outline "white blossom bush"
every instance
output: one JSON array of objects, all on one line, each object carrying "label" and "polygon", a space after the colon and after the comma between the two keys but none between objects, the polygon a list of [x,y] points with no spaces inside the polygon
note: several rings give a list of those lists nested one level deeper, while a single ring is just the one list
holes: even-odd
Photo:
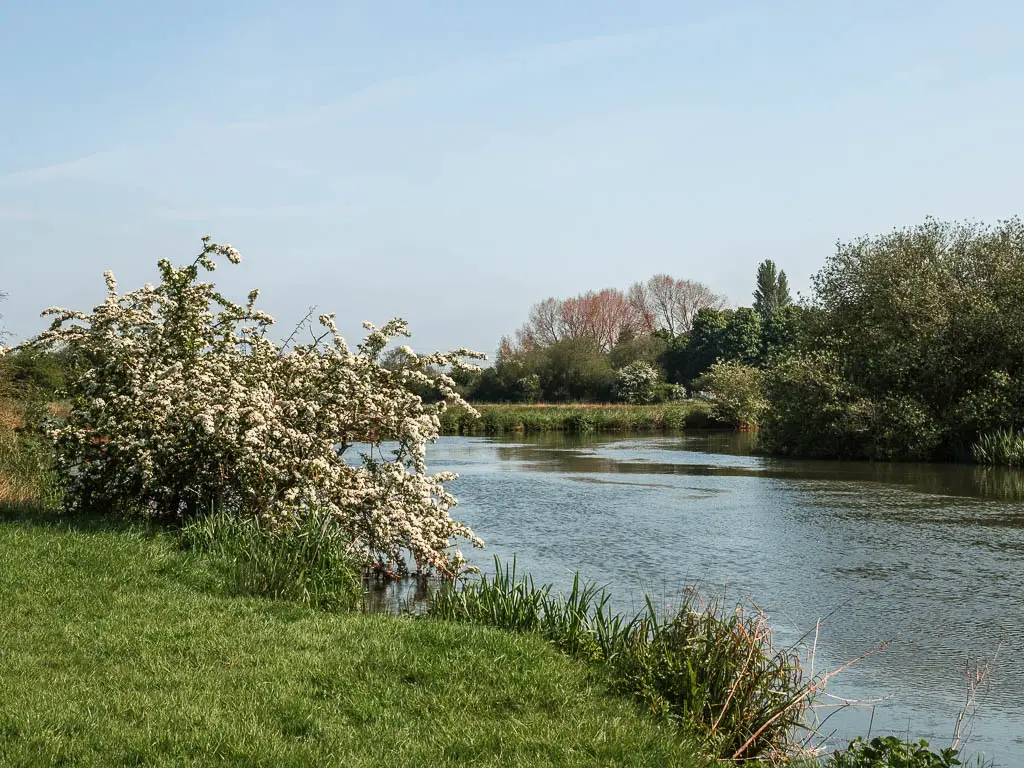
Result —
[{"label": "white blossom bush", "polygon": [[761,370],[753,366],[745,365],[737,361],[719,361],[713,365],[695,383],[697,387],[711,393],[712,417],[737,426],[759,424],[768,409],[768,402],[763,392]]},{"label": "white blossom bush", "polygon": [[635,361],[625,366],[618,371],[615,384],[615,391],[619,400],[634,404],[647,404],[653,402],[656,398],[661,379],[660,373],[656,367],[644,361]]},{"label": "white blossom bush", "polygon": [[[466,361],[484,357],[467,349],[421,356],[403,347],[407,363],[394,371],[379,364],[382,351],[396,337],[409,335],[405,321],[395,318],[379,329],[366,322],[367,336],[354,352],[338,333],[332,313],[319,316],[319,333],[307,344],[277,343],[268,336],[274,318],[255,308],[258,291],[252,291],[245,306],[231,302],[199,276],[215,269],[219,257],[237,265],[241,257],[233,247],[204,240],[203,251],[190,266],[176,267],[164,259],[158,263],[161,283],[121,294],[112,273],[106,272],[107,298],[89,314],[55,307],[42,313],[53,318],[50,328],[30,343],[70,348],[89,364],[70,385],[71,413],[50,428],[68,509],[181,520],[214,509],[281,527],[316,510],[341,528],[371,563],[402,564],[404,552],[411,552],[418,567],[453,576],[466,564],[455,544],[459,538],[481,547],[482,541],[449,514],[457,501],[444,487],[456,475],[427,473],[425,446],[439,435],[439,415],[448,400],[473,411],[459,396],[449,375],[428,372],[477,367]],[[410,388],[435,387],[444,400],[428,406]]]}]

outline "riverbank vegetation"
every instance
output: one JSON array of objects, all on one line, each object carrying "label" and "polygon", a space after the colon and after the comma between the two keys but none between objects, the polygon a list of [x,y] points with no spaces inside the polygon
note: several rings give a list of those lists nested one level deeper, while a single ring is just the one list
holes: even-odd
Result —
[{"label": "riverbank vegetation", "polygon": [[[384,347],[407,330],[399,319],[373,328],[354,353],[337,333],[332,314],[319,316],[320,335],[307,345],[277,344],[267,337],[272,318],[255,308],[255,290],[244,305],[230,302],[199,277],[219,260],[240,261],[236,250],[205,241],[201,255],[183,268],[160,261],[161,284],[122,294],[108,272],[106,300],[89,313],[53,308],[51,329],[0,360],[4,393],[0,461],[0,588],[9,603],[0,625],[6,639],[0,669],[0,759],[19,764],[178,764],[213,759],[247,763],[433,763],[705,765],[716,758],[776,762],[800,753],[800,715],[824,680],[804,678],[793,649],[776,651],[762,614],[725,611],[690,600],[664,618],[653,610],[631,619],[607,613],[607,597],[579,584],[565,599],[514,578],[467,581],[468,563],[454,545],[483,543],[449,514],[456,503],[444,486],[454,475],[427,473],[424,446],[438,434],[449,403],[472,415],[456,379],[475,375],[469,350],[421,356],[404,347],[400,366],[384,365]],[[365,577],[398,578],[413,570],[451,580],[435,597],[430,618],[368,617],[358,612]],[[680,419],[701,409],[672,404]]]},{"label": "riverbank vegetation", "polygon": [[717,418],[736,424],[758,422],[762,450],[783,455],[884,460],[968,460],[1021,466],[1020,432],[1024,423],[1024,226],[1016,217],[993,225],[949,223],[929,219],[920,225],[840,244],[812,279],[812,293],[794,304],[785,273],[767,260],[757,270],[752,306],[727,309],[712,289],[663,275],[624,291],[609,289],[564,300],[548,299],[535,305],[522,329],[502,340],[493,366],[462,379],[461,390],[472,402],[607,401],[623,390],[615,384],[632,364],[652,367],[656,383],[647,396],[667,398],[667,390],[705,393]]},{"label": "riverbank vegetation", "polygon": [[539,586],[496,559],[494,575],[462,586],[447,584],[433,596],[429,615],[446,620],[478,623],[543,636],[565,652],[605,667],[620,688],[639,698],[651,711],[676,722],[702,742],[703,751],[727,761],[779,761],[793,757],[807,708],[826,678],[808,679],[793,649],[775,650],[766,617],[755,608],[723,611],[721,605],[705,603],[694,590],[684,594],[681,605],[665,616],[649,599],[644,611],[628,619],[609,610],[610,595],[593,584],[581,584],[578,573],[568,596],[555,593],[549,585]]},{"label": "riverbank vegetation", "polygon": [[684,401],[675,403],[658,405],[571,404],[516,405],[510,404],[481,404],[473,406],[473,411],[456,406],[446,410],[440,417],[441,433],[451,435],[553,432],[583,433],[592,432],[659,432],[715,426],[709,403],[698,401]]}]

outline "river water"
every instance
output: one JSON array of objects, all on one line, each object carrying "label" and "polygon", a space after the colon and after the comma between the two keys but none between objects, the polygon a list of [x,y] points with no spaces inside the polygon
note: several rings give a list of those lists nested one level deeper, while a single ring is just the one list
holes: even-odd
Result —
[{"label": "river water", "polygon": [[822,727],[834,746],[860,733],[913,735],[947,747],[968,689],[965,668],[969,659],[990,659],[992,671],[979,693],[966,753],[983,755],[1008,768],[1024,764],[1024,472],[955,465],[883,464],[783,460],[751,455],[748,435],[695,433],[673,437],[586,437],[442,438],[428,450],[431,471],[452,470],[461,475],[450,487],[461,502],[454,513],[486,540],[487,548],[466,554],[486,571],[494,554],[509,560],[515,553],[520,569],[564,589],[570,586],[574,570],[607,586],[624,612],[640,607],[645,592],[670,605],[687,584],[732,601],[753,600],[768,613],[779,643],[792,643],[821,622],[814,662],[817,670],[835,668],[890,640],[892,644],[838,675],[827,685],[830,695],[868,702],[836,712]]}]

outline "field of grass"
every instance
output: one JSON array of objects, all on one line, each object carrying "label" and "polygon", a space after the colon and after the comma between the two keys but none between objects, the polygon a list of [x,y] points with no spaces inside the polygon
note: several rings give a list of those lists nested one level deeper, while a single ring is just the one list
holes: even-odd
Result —
[{"label": "field of grass", "polygon": [[704,428],[718,426],[710,419],[708,403],[702,401],[682,402],[652,405],[596,404],[551,404],[529,405],[505,404],[473,404],[480,414],[478,420],[462,409],[451,409],[443,414],[441,420],[442,433],[448,435],[493,434],[509,432],[538,432],[561,431],[574,433],[597,432],[632,432],[677,431],[689,428]]},{"label": "field of grass", "polygon": [[292,603],[227,596],[218,586],[213,570],[181,551],[173,537],[133,526],[72,525],[0,516],[0,637],[0,765],[206,765],[215,763],[244,766],[517,765],[700,765],[677,729],[640,712],[633,703],[612,693],[598,673],[559,653],[542,639],[478,626],[406,618],[318,612]]}]

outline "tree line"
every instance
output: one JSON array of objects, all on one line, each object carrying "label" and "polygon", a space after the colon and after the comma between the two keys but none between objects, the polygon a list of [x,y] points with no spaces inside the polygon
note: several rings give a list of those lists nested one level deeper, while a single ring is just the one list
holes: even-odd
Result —
[{"label": "tree line", "polygon": [[494,365],[463,384],[470,398],[487,402],[574,401],[607,401],[652,402],[682,397],[717,360],[734,360],[756,366],[795,342],[801,308],[793,303],[785,273],[768,259],[757,270],[753,307],[725,308],[725,298],[701,282],[659,274],[624,291],[612,288],[587,292],[568,299],[548,298],[532,306],[525,324],[512,335],[501,340]]},{"label": "tree line", "polygon": [[758,265],[750,307],[725,308],[723,298],[704,284],[660,274],[625,291],[606,289],[567,299],[548,298],[534,306],[521,329],[502,340],[493,366],[460,383],[470,399],[489,402],[574,401],[654,402],[699,393],[713,397],[726,419],[759,423],[762,448],[790,455],[885,459],[957,460],[977,456],[979,441],[991,440],[1020,450],[1004,449],[1003,463],[1020,463],[1024,454],[1024,224],[1016,217],[992,225],[925,220],[922,224],[839,244],[812,279],[811,295],[794,303],[785,273],[769,260]]},{"label": "tree line", "polygon": [[[702,283],[661,274],[623,290],[610,288],[565,299],[548,298],[534,306],[519,330],[501,340],[494,364],[480,371],[450,371],[460,393],[473,402],[660,402],[692,396],[710,397],[723,420],[759,424],[761,448],[778,454],[850,458],[944,460],[974,459],[991,463],[1024,465],[1024,224],[1016,217],[992,225],[926,220],[918,225],[840,243],[812,278],[810,295],[795,303],[784,271],[770,261],[762,262],[753,276],[751,305],[727,309],[724,298]],[[53,393],[74,361],[65,353],[24,351],[0,357],[0,389],[14,388]],[[380,361],[388,369],[407,367],[408,352],[396,348]],[[416,391],[425,401],[437,395],[424,384]]]}]

